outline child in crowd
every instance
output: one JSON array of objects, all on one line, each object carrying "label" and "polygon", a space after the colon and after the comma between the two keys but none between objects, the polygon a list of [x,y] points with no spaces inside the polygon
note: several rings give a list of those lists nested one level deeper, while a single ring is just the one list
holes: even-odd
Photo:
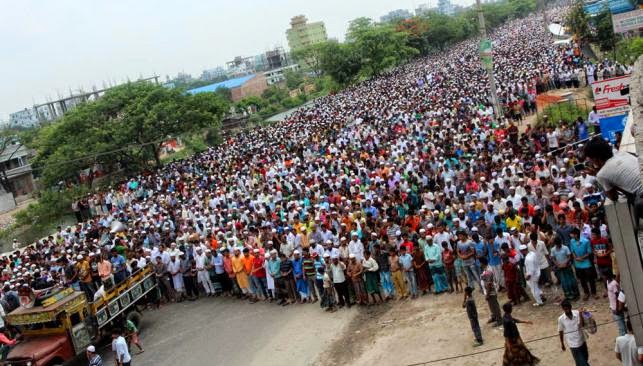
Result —
[{"label": "child in crowd", "polygon": [[443,249],[442,254],[442,259],[446,273],[447,281],[449,285],[449,292],[454,292],[454,285],[456,291],[460,293],[460,287],[456,275],[454,261],[455,263],[455,258],[454,253],[449,247],[447,242],[443,241],[441,244]]},{"label": "child in crowd", "polygon": [[476,305],[473,296],[473,288],[468,286],[464,290],[464,299],[462,307],[466,309],[467,315],[470,321],[471,326],[475,339],[474,347],[477,347],[483,344],[483,340],[479,323],[478,319],[478,315]]},{"label": "child in crowd", "polygon": [[136,325],[132,321],[128,319],[125,324],[125,328],[127,331],[127,339],[129,339],[130,343],[131,343],[137,346],[139,350],[139,354],[144,352],[144,350],[140,342],[138,329],[137,329]]},{"label": "child in crowd", "polygon": [[460,292],[465,284],[469,283],[464,269],[464,265],[463,261],[458,254],[457,250],[453,251],[455,258],[454,262],[455,272],[455,280],[456,289],[460,288],[455,292]]},{"label": "child in crowd", "polygon": [[320,306],[327,309],[325,310],[329,312],[334,312],[337,310],[335,306],[335,296],[331,277],[325,271],[325,267],[318,267],[317,272],[322,276],[323,286],[323,292],[321,296]]}]

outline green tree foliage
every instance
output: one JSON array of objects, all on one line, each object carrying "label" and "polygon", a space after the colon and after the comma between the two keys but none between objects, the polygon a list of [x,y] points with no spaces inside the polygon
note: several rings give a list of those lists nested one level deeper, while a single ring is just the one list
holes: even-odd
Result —
[{"label": "green tree foliage", "polygon": [[297,49],[292,52],[292,56],[303,69],[306,70],[316,72],[320,71],[320,61],[323,53],[326,46],[326,42],[324,42],[302,47]]},{"label": "green tree foliage", "polygon": [[643,38],[639,37],[629,39],[620,41],[617,45],[616,50],[617,60],[621,63],[630,65],[634,63],[643,53]]},{"label": "green tree foliage", "polygon": [[275,85],[271,85],[270,87],[263,91],[262,96],[266,101],[272,104],[278,104],[285,99],[289,97],[288,91]]},{"label": "green tree foliage", "polygon": [[574,4],[571,10],[568,14],[566,19],[566,23],[569,27],[573,34],[577,36],[581,40],[588,40],[591,35],[589,24],[589,19],[583,8],[583,1],[578,0]]},{"label": "green tree foliage", "polygon": [[414,17],[409,19],[399,20],[396,25],[396,31],[408,33],[408,45],[418,50],[419,53],[424,56],[428,55],[430,49],[427,34],[428,34],[429,24],[428,19],[421,17]]},{"label": "green tree foliage", "polygon": [[596,35],[595,39],[599,46],[601,50],[610,50],[614,47],[616,42],[615,35],[613,31],[612,19],[611,14],[606,8],[605,10],[598,14],[593,20],[596,25]]},{"label": "green tree foliage", "polygon": [[[589,111],[588,106],[585,104],[573,102],[560,102],[562,103],[549,104],[544,110],[538,121],[538,126],[548,127],[556,127],[560,125],[560,123],[573,123],[579,117],[587,118],[586,117]],[[547,116],[548,124],[544,126],[544,121],[543,116]]]},{"label": "green tree foliage", "polygon": [[346,85],[355,80],[361,68],[361,60],[357,49],[353,43],[340,43],[336,41],[330,41],[326,43],[320,59],[320,68],[324,73],[328,75],[336,82],[341,85]]},{"label": "green tree foliage", "polygon": [[409,41],[408,33],[404,32],[396,32],[392,25],[386,25],[384,26],[372,26],[359,32],[353,47],[355,47],[361,62],[360,75],[370,77],[378,74],[387,69],[395,66],[406,61],[420,52],[418,50],[408,45]]},{"label": "green tree foliage", "polygon": [[228,88],[224,87],[220,87],[216,89],[214,93],[222,98],[227,102],[230,103],[232,102],[232,91]]},{"label": "green tree foliage", "polygon": [[429,26],[426,36],[428,39],[429,46],[433,49],[444,51],[448,46],[464,40],[475,34],[477,29],[472,22],[466,20],[463,16],[453,17],[446,15],[433,12],[426,15]]},{"label": "green tree foliage", "polygon": [[[470,8],[452,16],[431,12],[408,19],[384,23],[376,23],[372,19],[363,17],[355,19],[349,23],[345,42],[330,41],[318,46],[314,50],[318,68],[325,76],[330,76],[336,84],[342,86],[358,80],[371,77],[400,64],[417,55],[427,55],[433,52],[440,52],[452,45],[477,35],[479,31],[478,26],[477,12],[475,8]],[[508,20],[523,17],[534,11],[536,7],[535,0],[508,0],[484,5],[483,11],[487,20],[487,27],[490,31]],[[308,50],[306,54],[299,57],[309,57],[314,51]]]},{"label": "green tree foliage", "polygon": [[292,90],[300,88],[304,83],[304,76],[302,72],[301,71],[289,70],[285,70],[284,74],[286,85],[289,90]]},{"label": "green tree foliage", "polygon": [[371,18],[365,17],[359,17],[349,22],[349,25],[347,30],[346,37],[345,36],[347,42],[354,42],[361,38],[364,33],[375,27],[375,22]]},{"label": "green tree foliage", "polygon": [[163,141],[175,136],[207,127],[218,127],[228,104],[218,95],[211,93],[203,93],[195,95],[187,95],[176,89],[168,89],[149,83],[130,83],[110,90],[97,101],[83,104],[66,114],[58,121],[41,129],[33,143],[38,152],[34,164],[42,169],[42,178],[45,185],[51,185],[61,180],[75,179],[79,171],[98,163],[106,167],[113,167],[118,162],[128,173],[151,167],[152,163],[157,166],[161,164],[159,155]]},{"label": "green tree foliage", "polygon": [[267,104],[267,103],[263,98],[256,96],[248,96],[243,99],[237,103],[237,107],[243,110],[246,110],[249,106],[253,106],[259,111],[264,108]]}]

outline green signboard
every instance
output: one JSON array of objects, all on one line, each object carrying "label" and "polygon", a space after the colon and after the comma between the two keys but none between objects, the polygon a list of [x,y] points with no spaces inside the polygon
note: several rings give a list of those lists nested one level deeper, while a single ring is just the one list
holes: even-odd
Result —
[{"label": "green signboard", "polygon": [[493,67],[492,50],[492,44],[490,40],[488,39],[482,39],[480,42],[480,57],[482,64],[485,68],[490,69]]}]

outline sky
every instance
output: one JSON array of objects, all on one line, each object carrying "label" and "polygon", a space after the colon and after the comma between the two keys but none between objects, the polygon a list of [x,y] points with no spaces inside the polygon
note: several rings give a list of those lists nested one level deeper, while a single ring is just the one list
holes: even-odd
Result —
[{"label": "sky", "polygon": [[[164,81],[166,75],[174,76],[179,72],[186,72],[197,78],[203,70],[222,65],[236,56],[251,56],[262,53],[276,46],[288,47],[285,32],[292,16],[303,14],[311,21],[324,21],[329,38],[343,39],[349,21],[361,16],[376,19],[394,9],[413,9],[429,0],[323,0],[319,1],[303,0],[128,0],[99,1],[95,0],[0,0],[0,74],[3,82],[0,88],[0,121],[6,121],[11,113],[32,105],[67,95],[80,89],[90,90],[93,85],[100,89],[106,82],[118,83],[143,76],[160,75]],[[470,5],[475,0],[455,0],[458,5]],[[431,5],[435,6],[438,0],[430,0]]]}]

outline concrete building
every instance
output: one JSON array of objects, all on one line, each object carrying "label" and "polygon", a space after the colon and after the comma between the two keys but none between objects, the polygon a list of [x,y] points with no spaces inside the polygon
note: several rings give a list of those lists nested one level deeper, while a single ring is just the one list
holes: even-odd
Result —
[{"label": "concrete building", "polygon": [[10,114],[10,118],[9,122],[11,127],[33,127],[37,125],[44,120],[48,121],[53,119],[48,109],[41,107],[34,107],[30,108],[26,108],[23,110]]},{"label": "concrete building", "polygon": [[290,64],[290,61],[288,55],[282,47],[276,47],[272,50],[270,50],[265,53],[266,65],[266,70],[271,70],[281,68],[286,66]]},{"label": "concrete building", "polygon": [[299,15],[292,18],[290,23],[291,27],[286,32],[288,42],[291,52],[298,49],[326,41],[328,39],[324,23],[320,21],[316,22],[308,23],[307,18],[303,15]]},{"label": "concrete building", "polygon": [[223,67],[219,66],[211,69],[205,70],[203,70],[201,75],[200,78],[202,80],[211,80],[219,78],[226,76],[226,71]]},{"label": "concrete building", "polygon": [[38,119],[35,112],[32,108],[25,108],[24,110],[18,111],[10,114],[10,126],[28,127],[32,127],[38,124]]},{"label": "concrete building", "polygon": [[[105,86],[101,89],[94,87],[89,91],[79,90],[74,93],[71,90],[69,97],[64,97],[54,100],[50,100],[44,103],[35,105],[30,108],[26,108],[10,115],[10,124],[18,126],[29,127],[37,125],[42,122],[55,120],[74,108],[79,105],[86,102],[96,100],[102,96],[107,91],[115,87],[110,84],[110,87]],[[148,78],[138,79],[132,82],[153,82],[157,84],[159,76],[153,76]]]},{"label": "concrete building", "polygon": [[299,64],[290,65],[270,70],[263,73],[266,79],[267,84],[270,85],[276,84],[285,81],[285,77],[284,73],[289,70],[295,71],[299,70]]},{"label": "concrete building", "polygon": [[388,13],[380,17],[380,22],[384,23],[402,19],[408,19],[412,17],[413,15],[411,12],[405,9],[399,9],[391,11]]},{"label": "concrete building", "polygon": [[193,89],[187,90],[187,93],[196,94],[207,92],[214,92],[220,88],[226,88],[231,90],[231,98],[235,103],[248,96],[260,96],[268,87],[267,81],[265,75],[261,74],[251,74],[217,83],[216,83]]},{"label": "concrete building", "polygon": [[33,180],[32,169],[29,160],[34,152],[21,144],[13,144],[7,146],[0,154],[0,179],[4,182],[0,186],[0,212],[4,212],[13,209],[16,204],[16,200],[20,200],[19,198],[30,194],[35,188]]},{"label": "concrete building", "polygon": [[[639,196],[632,202],[620,194],[617,202],[606,199],[604,207],[610,234],[620,274],[620,287],[625,293],[628,311],[637,345],[643,344],[643,223],[643,217],[640,217]],[[623,133],[619,149],[621,153],[634,155],[638,157],[639,166],[638,173],[643,180],[643,123],[643,55],[638,60],[634,65],[630,85],[630,109],[627,121]],[[620,170],[613,173],[620,174]]]}]

